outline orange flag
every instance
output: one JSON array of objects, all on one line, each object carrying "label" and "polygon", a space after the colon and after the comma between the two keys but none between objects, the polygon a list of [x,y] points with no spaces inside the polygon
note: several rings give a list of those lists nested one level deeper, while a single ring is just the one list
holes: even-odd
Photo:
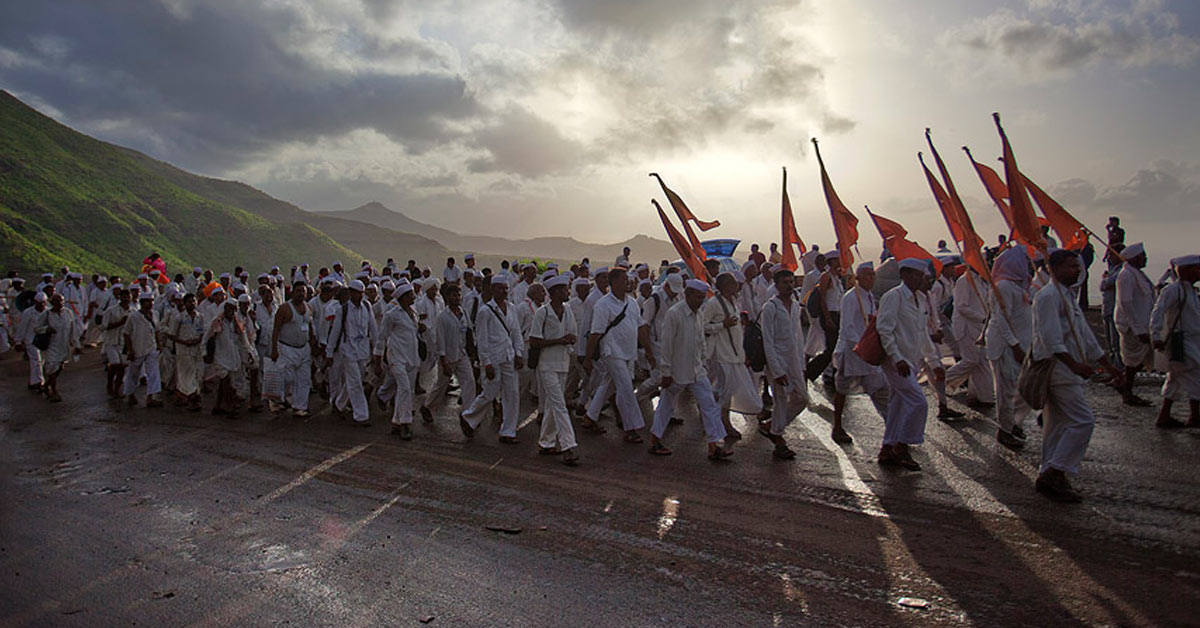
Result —
[{"label": "orange flag", "polygon": [[1005,176],[1009,195],[1009,201],[1014,233],[1019,240],[1045,253],[1047,244],[1043,237],[1027,193],[1025,184],[1006,134],[1001,124],[999,114],[994,112],[993,117],[1002,140]]},{"label": "orange flag", "polygon": [[989,166],[976,162],[973,158],[968,147],[964,146],[963,149],[966,153],[990,197],[998,208],[1011,232],[1014,227],[1010,208],[1008,204],[1008,190],[1007,186],[998,174]]},{"label": "orange flag", "polygon": [[708,278],[707,272],[703,265],[703,261],[696,256],[689,242],[671,223],[656,200],[650,200],[657,211],[672,244],[694,277],[704,279]]},{"label": "orange flag", "polygon": [[903,226],[896,222],[872,213],[869,207],[864,207],[873,221],[883,241],[884,246],[893,256],[897,261],[910,258],[930,260],[935,266],[937,273],[941,273],[943,264],[922,247],[906,238],[907,232]]},{"label": "orange flag", "polygon": [[786,167],[783,171],[782,200],[782,244],[783,248],[781,265],[794,272],[798,267],[798,261],[793,245],[798,247],[801,254],[806,253],[806,248],[797,231],[790,202],[787,191],[787,178]]},{"label": "orange flag", "polygon": [[982,256],[981,250],[983,243],[974,230],[964,212],[961,216],[947,193],[925,164],[922,155],[918,152],[918,157],[928,182],[954,240],[960,244],[963,259],[965,263],[986,279],[990,278],[990,272]]},{"label": "orange flag", "polygon": [[656,173],[649,173],[652,177],[656,178],[681,222],[695,253],[702,260],[707,259],[707,255],[691,227],[690,223],[694,222],[701,231],[707,231],[720,226],[720,221],[700,221],[690,210],[679,195],[667,187],[660,176]]},{"label": "orange flag", "polygon": [[1039,187],[1024,176],[1024,183],[1049,224],[1059,236],[1062,241],[1061,246],[1065,249],[1075,251],[1081,251],[1088,243],[1088,235],[1085,227]]},{"label": "orange flag", "polygon": [[844,205],[836,193],[829,178],[819,151],[818,140],[813,137],[812,142],[815,148],[820,170],[824,194],[829,207],[837,241],[837,247],[840,253],[841,265],[843,272],[851,268],[854,260],[851,248],[856,245],[858,238],[857,224],[858,220]]},{"label": "orange flag", "polygon": [[964,237],[960,242],[965,263],[972,268],[984,278],[990,278],[990,272],[981,253],[984,243],[977,233],[945,165],[932,141],[930,129],[926,128],[926,135],[927,141],[946,187],[945,191]]}]

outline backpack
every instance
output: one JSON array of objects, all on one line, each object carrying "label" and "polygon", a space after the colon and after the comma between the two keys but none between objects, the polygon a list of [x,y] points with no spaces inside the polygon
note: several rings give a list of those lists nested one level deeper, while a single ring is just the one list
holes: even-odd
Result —
[{"label": "backpack", "polygon": [[757,318],[749,321],[744,329],[743,348],[752,371],[758,373],[764,370],[767,362],[765,352],[763,335],[762,330]]}]

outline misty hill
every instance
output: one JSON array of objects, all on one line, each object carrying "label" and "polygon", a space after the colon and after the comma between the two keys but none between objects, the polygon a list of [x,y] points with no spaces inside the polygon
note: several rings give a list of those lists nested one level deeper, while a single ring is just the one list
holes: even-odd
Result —
[{"label": "misty hill", "polygon": [[351,210],[320,212],[320,215],[337,216],[374,224],[396,230],[421,235],[435,240],[453,251],[474,253],[487,256],[534,257],[576,261],[586,257],[603,264],[611,263],[626,245],[632,248],[634,259],[654,263],[662,259],[675,260],[678,256],[670,243],[643,235],[638,235],[628,240],[611,244],[584,243],[569,237],[543,237],[527,239],[513,239],[489,236],[459,234],[449,230],[417,221],[378,202],[372,202]]},{"label": "misty hill", "polygon": [[362,256],[380,262],[386,257],[416,256],[432,261],[446,256],[445,248],[429,239],[329,216],[314,215],[243,184],[196,176],[132,150],[99,141],[51,120],[4,91],[0,91],[0,248],[0,267],[29,274],[68,265],[83,271],[132,273],[150,250],[160,252],[172,270],[201,266],[226,269],[238,264],[257,269],[306,261],[318,266],[341,257],[349,266]]}]

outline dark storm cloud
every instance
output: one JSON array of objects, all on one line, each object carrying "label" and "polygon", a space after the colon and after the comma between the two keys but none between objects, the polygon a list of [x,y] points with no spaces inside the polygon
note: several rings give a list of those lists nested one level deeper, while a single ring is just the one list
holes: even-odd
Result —
[{"label": "dark storm cloud", "polygon": [[[304,50],[323,26],[298,10],[247,3],[195,3],[182,12],[151,2],[84,1],[21,3],[20,9],[6,10],[0,24],[0,46],[10,50],[0,63],[0,80],[8,89],[32,94],[63,113],[72,124],[115,129],[116,138],[144,148],[148,143],[167,152],[155,155],[200,170],[231,169],[240,159],[277,143],[340,134],[359,128],[372,128],[417,151],[453,136],[446,123],[474,117],[480,110],[462,78],[450,71],[440,49],[418,39],[384,39],[359,33],[338,42],[348,53],[383,65],[349,68],[321,62],[319,50]],[[408,71],[388,70],[386,64],[412,68]]]}]

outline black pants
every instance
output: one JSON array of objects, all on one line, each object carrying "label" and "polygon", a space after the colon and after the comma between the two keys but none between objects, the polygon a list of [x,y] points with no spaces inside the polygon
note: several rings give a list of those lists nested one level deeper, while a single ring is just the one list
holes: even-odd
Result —
[{"label": "black pants", "polygon": [[816,320],[823,326],[825,337],[825,350],[807,363],[805,376],[810,382],[815,380],[831,365],[834,349],[837,344],[840,325],[840,312],[829,312],[830,325],[825,327],[825,317],[821,317]]}]

